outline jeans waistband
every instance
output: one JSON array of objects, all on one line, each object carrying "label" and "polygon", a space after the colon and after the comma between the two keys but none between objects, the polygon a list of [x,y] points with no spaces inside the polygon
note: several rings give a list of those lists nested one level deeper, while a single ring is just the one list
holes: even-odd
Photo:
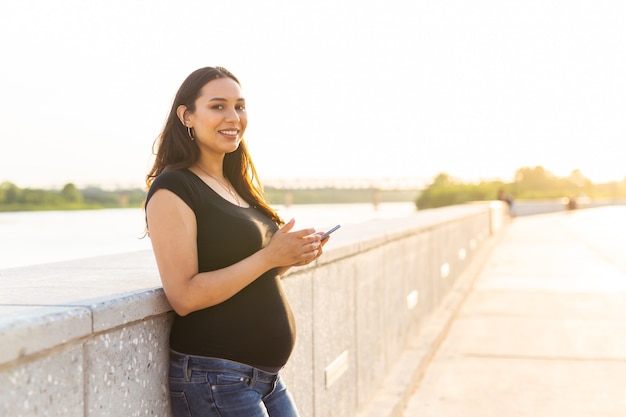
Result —
[{"label": "jeans waistband", "polygon": [[232,372],[247,376],[249,378],[259,381],[271,382],[275,380],[279,372],[269,372],[249,365],[234,361],[225,359],[191,355],[185,354],[170,350],[170,363],[175,364],[184,368],[189,368],[194,370],[218,372],[222,371],[227,372]]}]

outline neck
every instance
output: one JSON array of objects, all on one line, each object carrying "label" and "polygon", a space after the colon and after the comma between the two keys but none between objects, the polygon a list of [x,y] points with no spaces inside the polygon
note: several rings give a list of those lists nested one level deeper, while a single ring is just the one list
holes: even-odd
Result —
[{"label": "neck", "polygon": [[204,174],[211,178],[219,184],[234,200],[238,206],[242,206],[240,200],[237,194],[233,189],[228,179],[224,177],[223,172],[219,176],[223,179],[220,179],[215,175],[204,169],[200,163],[196,163],[195,165],[198,169],[200,171]]},{"label": "neck", "polygon": [[204,168],[201,164],[197,163],[195,166],[197,167],[199,171],[208,176],[220,182],[227,182],[227,180],[222,171],[219,171],[211,170]]},{"label": "neck", "polygon": [[202,172],[207,175],[216,179],[225,180],[225,177],[223,173],[223,164],[214,164],[204,163],[198,159],[194,165]]}]

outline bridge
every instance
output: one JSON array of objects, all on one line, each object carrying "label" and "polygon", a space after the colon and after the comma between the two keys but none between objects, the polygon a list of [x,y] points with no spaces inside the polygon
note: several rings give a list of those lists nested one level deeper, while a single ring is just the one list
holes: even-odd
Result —
[{"label": "bridge", "polygon": [[[540,416],[626,416],[626,326],[623,319],[626,308],[626,206],[609,206],[520,217],[510,221],[501,202],[484,202],[417,212],[409,216],[347,225],[336,235],[316,264],[294,270],[283,279],[299,325],[295,352],[283,373],[304,417]],[[104,416],[139,415],[170,416],[166,383],[167,361],[167,330],[173,314],[162,292],[151,252],[141,252],[0,271],[0,416]]]},{"label": "bridge", "polygon": [[300,177],[288,178],[290,177],[270,178],[263,181],[264,186],[287,190],[302,189],[315,189],[326,188],[349,189],[369,189],[392,190],[421,190],[425,188],[432,182],[432,178],[423,178],[407,176],[405,177],[394,177],[375,176],[371,177],[312,177],[308,178]]}]

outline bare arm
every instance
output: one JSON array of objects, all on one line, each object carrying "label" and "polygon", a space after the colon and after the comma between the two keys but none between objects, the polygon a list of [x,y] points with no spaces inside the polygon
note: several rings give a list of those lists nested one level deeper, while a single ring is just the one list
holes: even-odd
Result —
[{"label": "bare arm", "polygon": [[303,265],[316,258],[320,249],[320,238],[311,228],[291,232],[294,222],[289,222],[275,234],[267,246],[248,257],[223,269],[202,273],[198,273],[197,245],[196,241],[197,228],[195,214],[181,199],[169,190],[161,189],[154,193],[146,208],[148,226],[152,245],[165,293],[172,307],[180,316],[221,303],[234,295],[264,273],[273,268],[278,267],[282,270],[293,265]]}]

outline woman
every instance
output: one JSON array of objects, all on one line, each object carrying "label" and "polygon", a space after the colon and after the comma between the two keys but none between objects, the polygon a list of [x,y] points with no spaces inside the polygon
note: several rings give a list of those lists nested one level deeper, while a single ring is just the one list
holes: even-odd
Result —
[{"label": "woman", "polygon": [[308,264],[320,256],[325,242],[313,229],[294,230],[294,219],[285,224],[263,198],[255,169],[242,138],[248,122],[240,82],[227,69],[207,67],[191,73],[180,87],[163,130],[155,143],[157,149],[155,163],[147,177],[148,192],[146,204],[147,226],[165,293],[176,314],[170,336],[170,362],[169,383],[174,416],[269,416],[274,417],[299,416],[295,406],[278,373],[291,354],[295,340],[294,319],[280,281],[280,276],[293,266]]}]

